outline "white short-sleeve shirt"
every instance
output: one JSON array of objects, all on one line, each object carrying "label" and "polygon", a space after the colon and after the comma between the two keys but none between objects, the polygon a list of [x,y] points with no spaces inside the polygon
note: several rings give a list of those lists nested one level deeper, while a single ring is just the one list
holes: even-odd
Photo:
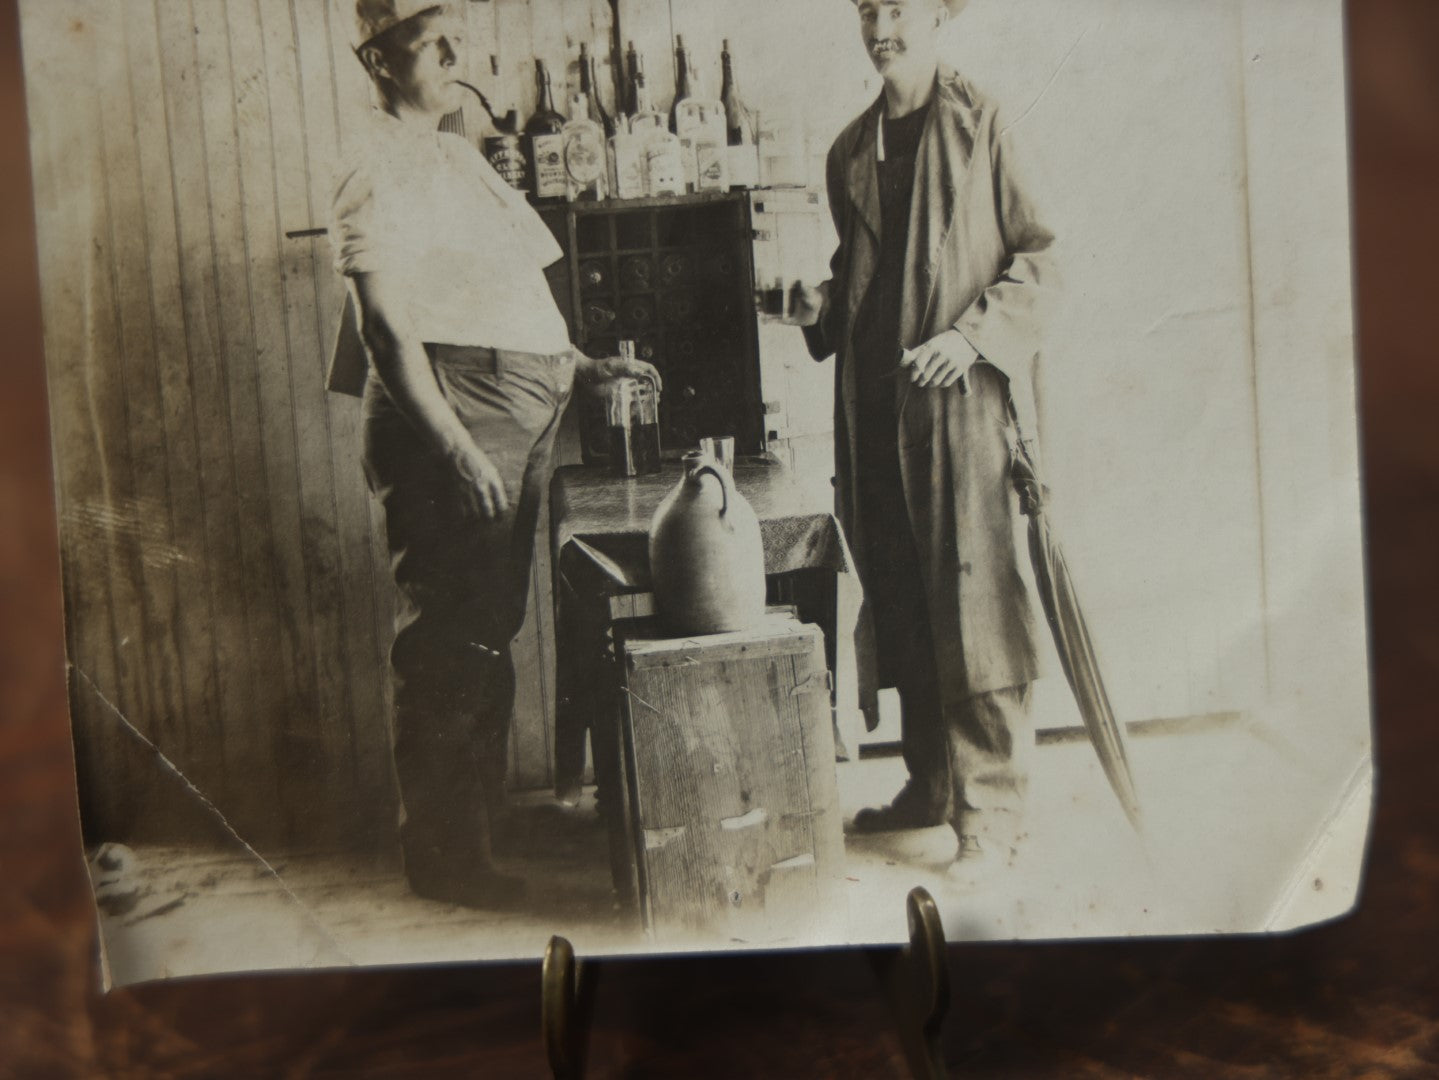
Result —
[{"label": "white short-sleeve shirt", "polygon": [[461,136],[418,128],[376,110],[373,123],[342,169],[333,205],[330,231],[336,269],[342,274],[382,273],[402,290],[413,330],[423,342],[497,348],[554,354],[569,349],[568,332],[543,271],[563,253],[544,223],[518,192],[505,183],[476,149]]}]

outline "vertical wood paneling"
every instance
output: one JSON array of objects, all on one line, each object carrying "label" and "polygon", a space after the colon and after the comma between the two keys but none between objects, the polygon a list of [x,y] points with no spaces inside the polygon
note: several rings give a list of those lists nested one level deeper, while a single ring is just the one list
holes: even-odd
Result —
[{"label": "vertical wood paneling", "polygon": [[143,214],[144,242],[155,350],[145,357],[158,384],[169,489],[169,549],[162,555],[174,570],[176,594],[170,617],[177,638],[184,687],[183,712],[174,716],[169,753],[195,783],[207,782],[224,769],[224,739],[219,712],[218,665],[215,658],[213,597],[210,592],[210,573],[215,539],[209,528],[211,496],[206,487],[196,420],[197,401],[191,379],[185,321],[186,299],[180,275],[179,238],[156,13],[152,2],[128,5],[119,18],[129,69]]},{"label": "vertical wood paneling", "polygon": [[[328,422],[331,476],[333,483],[343,609],[342,633],[349,699],[344,718],[352,748],[353,782],[357,791],[380,793],[387,789],[389,770],[380,768],[388,747],[385,698],[376,625],[375,581],[371,573],[373,554],[371,543],[369,497],[361,463],[360,411],[354,399],[320,390]],[[309,182],[309,223],[328,219],[339,158],[339,131],[326,6],[291,0],[305,124],[306,170]],[[330,244],[323,238],[288,243],[307,247],[317,306],[317,336],[313,346],[292,359],[322,378],[329,361],[336,326],[343,310],[345,284],[333,269]],[[361,813],[387,815],[387,800],[372,797],[359,803]],[[371,588],[355,588],[367,582]]]},{"label": "vertical wood paneling", "polygon": [[[191,136],[168,138],[179,269],[180,306],[173,316],[185,333],[190,411],[199,453],[193,464],[201,491],[209,589],[207,625],[211,632],[215,680],[218,762],[207,762],[207,767],[247,772],[271,765],[268,735],[254,720],[249,692],[255,681],[251,660],[246,595],[226,381],[223,375],[215,261],[194,26],[188,0],[156,0],[156,30],[167,131]],[[264,785],[237,790],[238,803],[229,810],[251,814],[265,804]]]},{"label": "vertical wood paneling", "polygon": [[536,97],[533,60],[535,55],[530,46],[530,15],[526,0],[492,0],[495,10],[496,43],[495,49],[499,62],[500,74],[497,78],[498,92],[493,104],[498,109],[514,106],[518,111],[521,125],[532,115],[536,104]]},{"label": "vertical wood paneling", "polygon": [[564,0],[525,0],[529,23],[529,49],[531,78],[533,82],[534,59],[544,60],[551,76],[556,107],[562,112],[566,111],[571,62],[566,52],[566,41],[563,14]]},{"label": "vertical wood paneling", "polygon": [[[312,722],[302,710],[314,710],[319,699],[317,664],[313,659],[323,642],[311,617],[302,536],[301,494],[298,480],[301,464],[293,417],[280,251],[280,222],[276,208],[270,101],[257,4],[234,0],[226,5],[238,138],[249,313],[254,335],[253,372],[258,405],[280,603],[278,618],[295,647],[293,673],[302,690],[296,709],[283,717],[274,733],[277,754],[288,770],[307,770],[317,745],[307,734]],[[298,826],[310,795],[287,787],[283,801],[286,820]]]},{"label": "vertical wood paneling", "polygon": [[256,799],[279,805],[282,768],[275,744],[275,732],[289,708],[302,699],[304,682],[295,676],[295,658],[303,653],[293,625],[279,618],[281,608],[266,459],[254,373],[256,342],[251,312],[243,195],[228,28],[222,6],[191,2],[190,11],[195,43],[217,324],[216,357],[225,384],[240,553],[238,586],[243,597],[252,681],[227,708],[227,719],[255,762],[250,784]]},{"label": "vertical wood paneling", "polygon": [[[183,750],[184,720],[193,715],[200,723],[206,718],[199,685],[193,714],[187,694],[193,679],[193,645],[182,665],[175,560],[181,549],[172,540],[172,468],[160,373],[162,341],[155,323],[150,277],[147,210],[136,136],[139,122],[134,111],[124,31],[114,9],[100,4],[90,13],[102,41],[96,59],[102,115],[99,139],[105,160],[97,181],[103,186],[113,291],[111,317],[117,320],[119,385],[100,382],[89,387],[100,407],[119,410],[129,436],[132,485],[103,509],[118,523],[129,558],[138,564],[143,598],[136,608],[116,611],[118,642],[129,642],[147,655],[151,683],[147,710],[132,720],[162,751],[177,755]],[[95,361],[103,365],[106,355],[100,351]]]},{"label": "vertical wood paneling", "polygon": [[351,702],[346,646],[349,628],[340,556],[328,410],[324,383],[312,255],[308,246],[287,243],[282,232],[307,227],[314,218],[310,197],[306,149],[310,136],[300,89],[292,11],[287,0],[262,0],[259,6],[264,66],[268,85],[273,147],[273,190],[278,216],[277,242],[293,424],[300,463],[297,475],[302,513],[300,534],[308,587],[309,612],[316,634],[317,706],[300,738],[324,789],[349,794],[347,779],[354,771],[353,748],[348,739]]}]

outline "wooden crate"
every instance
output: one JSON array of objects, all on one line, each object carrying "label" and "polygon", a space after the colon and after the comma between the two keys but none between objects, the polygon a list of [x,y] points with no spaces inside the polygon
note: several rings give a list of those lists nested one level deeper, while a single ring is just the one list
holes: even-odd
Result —
[{"label": "wooden crate", "polygon": [[662,638],[652,619],[616,628],[622,677],[621,741],[625,769],[624,812],[642,920],[657,942],[715,938],[755,943],[777,943],[807,939],[834,909],[843,876],[842,817],[837,795],[828,675],[821,631],[785,613],[771,613],[755,631],[684,639]]}]

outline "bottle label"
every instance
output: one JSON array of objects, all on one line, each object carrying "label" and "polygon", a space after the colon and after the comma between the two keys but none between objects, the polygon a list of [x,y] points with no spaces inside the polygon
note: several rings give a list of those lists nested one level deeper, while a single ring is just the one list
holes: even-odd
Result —
[{"label": "bottle label", "polygon": [[516,189],[523,191],[528,189],[528,166],[522,149],[521,140],[515,135],[503,135],[485,138],[483,146],[485,155],[490,164],[506,183]]},{"label": "bottle label", "polygon": [[573,128],[566,133],[564,140],[564,164],[571,188],[592,189],[605,173],[605,151],[602,131],[595,125],[581,125]]},{"label": "bottle label", "polygon": [[685,186],[684,190],[691,191],[699,190],[699,173],[695,142],[692,136],[685,135],[679,136],[682,171]]},{"label": "bottle label", "polygon": [[531,137],[534,166],[534,184],[536,197],[541,199],[562,198],[566,195],[568,182],[564,159],[564,142],[561,134],[537,135]]},{"label": "bottle label", "polygon": [[697,174],[697,191],[721,191],[728,190],[730,183],[728,164],[728,146],[706,139],[697,143],[695,147]]},{"label": "bottle label", "polygon": [[678,138],[670,137],[655,138],[647,148],[648,194],[653,195],[684,195],[685,187],[684,163]]},{"label": "bottle label", "polygon": [[646,163],[643,143],[637,136],[622,133],[611,140],[614,167],[613,190],[615,197],[622,199],[643,198],[646,193],[645,173]]}]

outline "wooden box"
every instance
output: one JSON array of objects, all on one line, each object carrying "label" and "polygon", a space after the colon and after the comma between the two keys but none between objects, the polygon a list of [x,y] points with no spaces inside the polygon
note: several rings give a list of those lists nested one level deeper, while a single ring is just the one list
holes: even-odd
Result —
[{"label": "wooden box", "polygon": [[616,627],[623,684],[620,739],[625,773],[624,812],[641,915],[656,942],[715,939],[752,943],[799,943],[830,928],[843,878],[842,816],[837,796],[828,674],[821,631],[785,613],[773,613],[754,631],[684,639],[662,638],[653,619]]}]

